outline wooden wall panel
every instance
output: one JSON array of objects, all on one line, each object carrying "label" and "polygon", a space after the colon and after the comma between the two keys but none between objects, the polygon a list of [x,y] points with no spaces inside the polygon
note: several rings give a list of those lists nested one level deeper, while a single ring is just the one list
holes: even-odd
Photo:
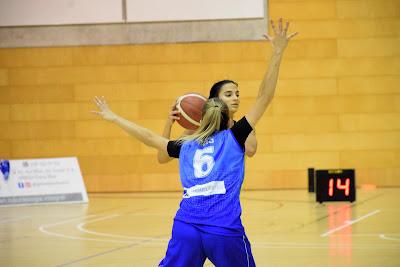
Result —
[{"label": "wooden wall panel", "polygon": [[8,70],[6,69],[0,69],[0,86],[4,86],[9,84],[9,79]]},{"label": "wooden wall panel", "polygon": [[[238,81],[241,97],[241,107],[235,119],[240,118],[252,104],[256,96],[271,53],[270,45],[266,42],[232,42],[169,44],[0,49],[0,120],[4,130],[0,131],[0,157],[21,158],[78,156],[88,192],[162,191],[180,190],[177,160],[164,165],[158,164],[155,150],[139,143],[114,125],[99,119],[89,112],[95,108],[91,101],[95,95],[105,96],[113,109],[127,119],[133,120],[161,134],[171,105],[176,98],[184,93],[196,91],[207,96],[209,88],[216,80],[231,79]],[[244,189],[307,188],[307,168],[356,168],[358,184],[371,183],[381,186],[400,186],[400,32],[399,1],[357,0],[269,0],[270,17],[275,19],[281,16],[289,19],[300,34],[289,46],[283,60],[275,98],[257,127],[258,151],[254,158],[246,158],[246,175]],[[184,130],[175,124],[171,133],[176,139]]]},{"label": "wooden wall panel", "polygon": [[0,105],[0,120],[1,122],[5,121],[9,121],[10,119],[10,107],[9,105],[1,104]]}]

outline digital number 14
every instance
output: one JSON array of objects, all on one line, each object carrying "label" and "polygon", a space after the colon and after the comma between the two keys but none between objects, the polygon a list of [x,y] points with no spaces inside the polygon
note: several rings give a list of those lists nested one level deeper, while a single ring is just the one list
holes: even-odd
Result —
[{"label": "digital number 14", "polygon": [[[345,182],[343,185],[341,179],[336,179],[336,188],[339,190],[344,190],[345,196],[349,196],[350,190],[350,180],[349,178],[345,178]],[[329,181],[329,185],[328,192],[329,196],[333,196],[334,192],[334,178],[330,178]]]}]

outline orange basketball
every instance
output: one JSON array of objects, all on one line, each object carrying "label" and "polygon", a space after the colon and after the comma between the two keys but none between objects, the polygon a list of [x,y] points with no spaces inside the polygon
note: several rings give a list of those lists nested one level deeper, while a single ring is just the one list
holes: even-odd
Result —
[{"label": "orange basketball", "polygon": [[196,93],[189,93],[191,94],[186,94],[179,97],[176,104],[176,108],[180,113],[178,115],[180,119],[176,121],[183,127],[190,130],[196,130],[200,125],[200,121],[202,117],[202,113],[203,107],[207,100],[204,96]]}]

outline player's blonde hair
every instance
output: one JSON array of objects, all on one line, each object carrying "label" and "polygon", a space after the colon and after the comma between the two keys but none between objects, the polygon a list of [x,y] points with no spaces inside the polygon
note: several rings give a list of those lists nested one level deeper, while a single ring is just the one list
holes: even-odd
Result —
[{"label": "player's blonde hair", "polygon": [[223,101],[218,98],[210,98],[205,104],[203,108],[202,117],[199,128],[192,134],[183,137],[177,140],[181,142],[187,141],[194,140],[204,145],[207,141],[209,137],[213,135],[215,132],[224,130],[228,128],[229,116],[229,110],[227,105]]}]

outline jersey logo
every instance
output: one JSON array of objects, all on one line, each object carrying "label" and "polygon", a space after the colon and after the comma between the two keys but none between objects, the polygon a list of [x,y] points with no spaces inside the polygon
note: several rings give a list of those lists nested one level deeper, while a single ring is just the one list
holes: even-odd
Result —
[{"label": "jersey logo", "polygon": [[200,185],[196,185],[192,187],[188,188],[184,188],[184,191],[183,198],[188,198],[196,196],[207,196],[219,194],[225,194],[226,190],[224,181],[213,181],[208,183]]}]

